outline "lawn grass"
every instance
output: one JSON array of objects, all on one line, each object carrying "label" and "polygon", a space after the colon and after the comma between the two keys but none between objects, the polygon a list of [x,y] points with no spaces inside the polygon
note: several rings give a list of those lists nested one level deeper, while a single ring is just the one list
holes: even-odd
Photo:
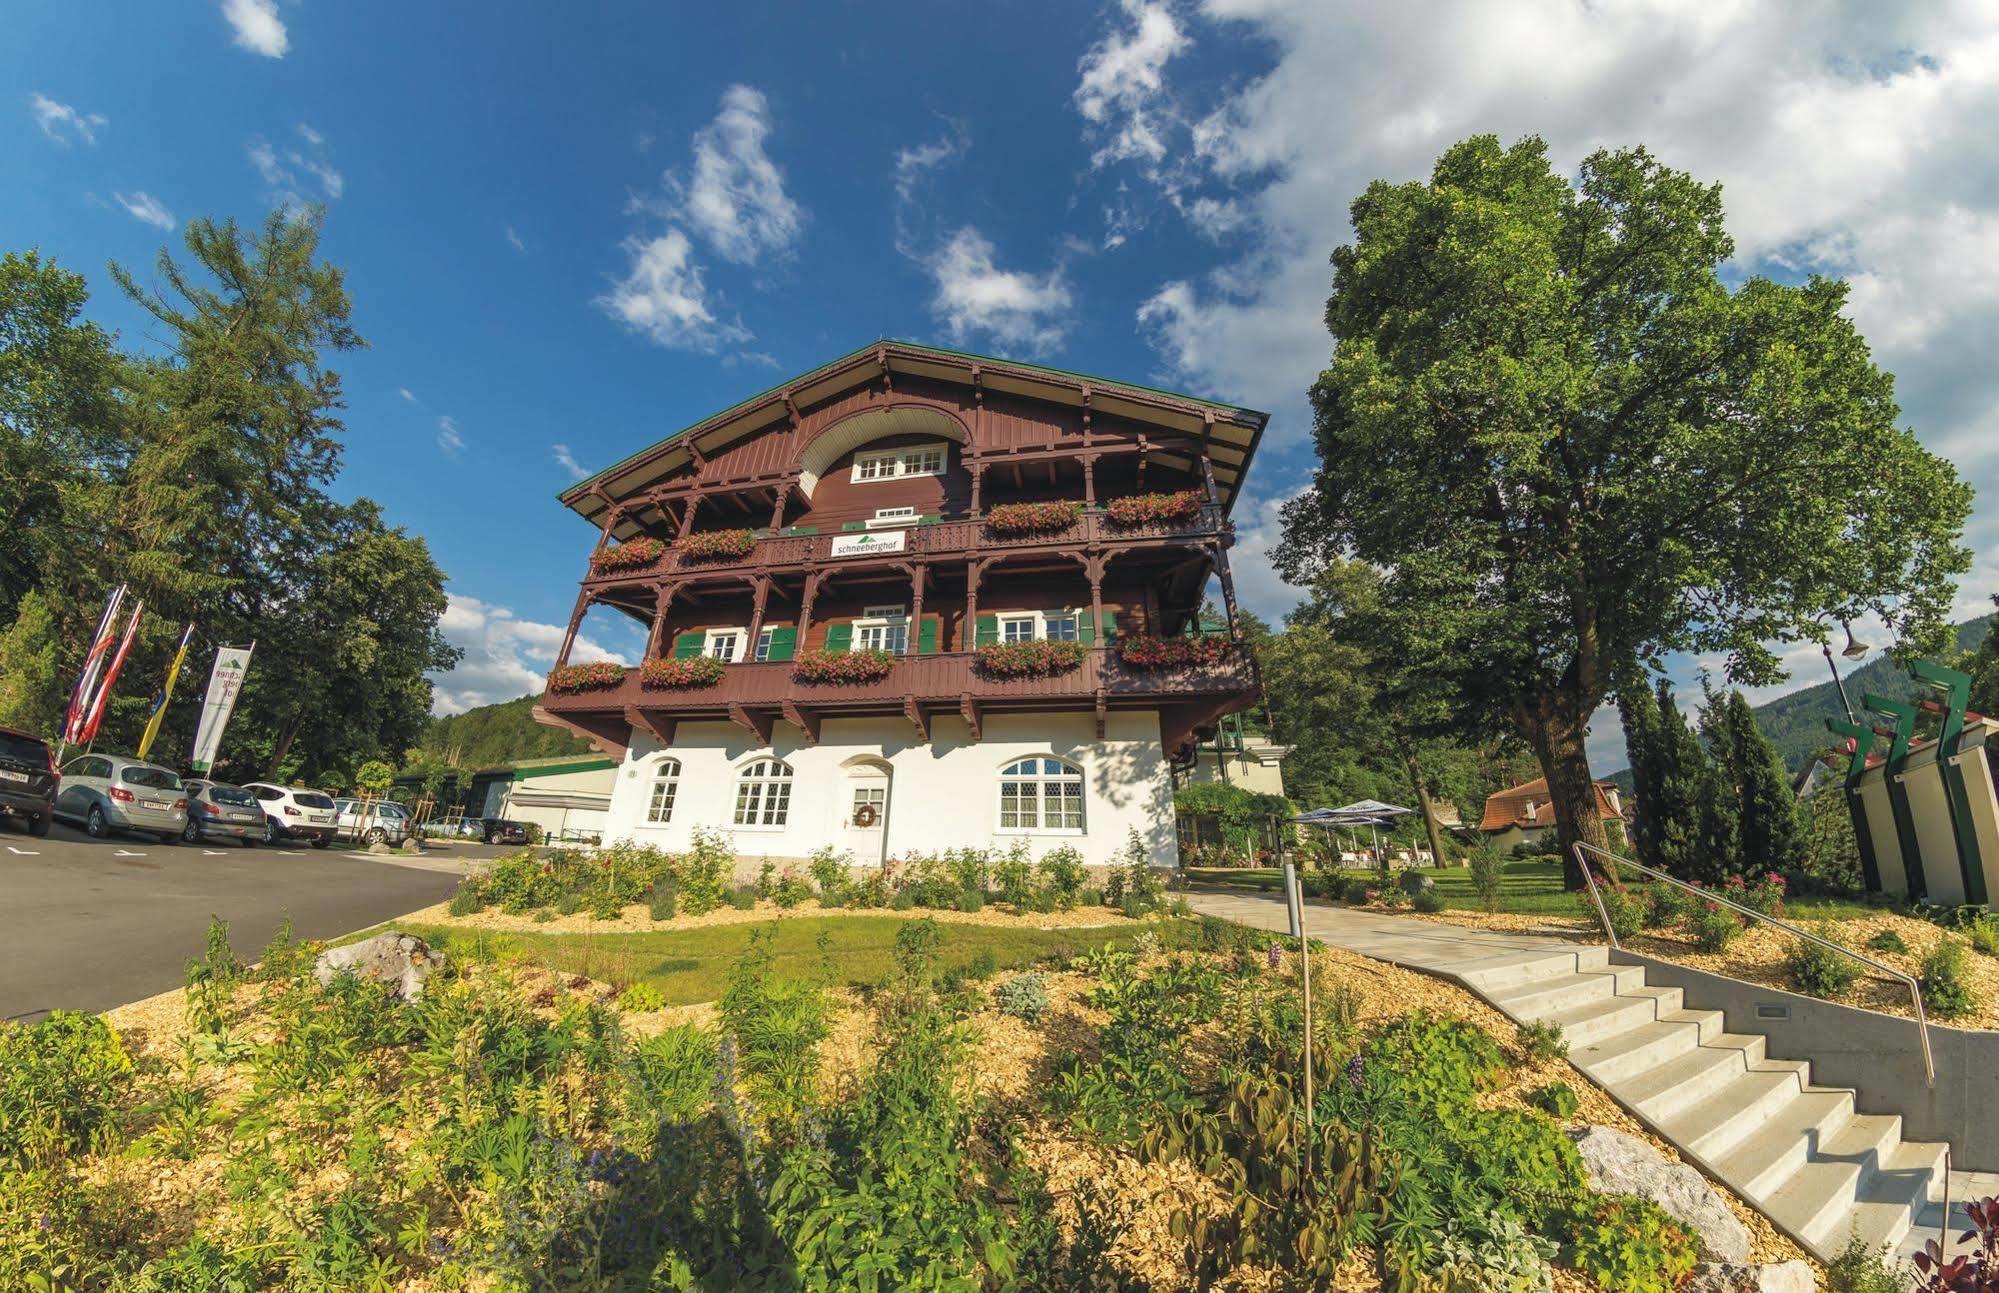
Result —
[{"label": "lawn grass", "polygon": [[[790,978],[830,979],[837,985],[860,986],[878,984],[887,976],[896,933],[911,923],[903,918],[857,916],[805,917],[644,933],[515,933],[426,925],[396,925],[454,957],[509,959],[567,974],[579,974],[620,987],[642,981],[658,988],[668,1005],[688,1005],[720,999],[731,966],[745,951],[753,932],[776,926],[776,973]],[[1028,965],[1052,955],[1075,956],[1109,944],[1128,943],[1148,929],[1164,934],[1170,931],[1155,924],[1122,923],[1102,928],[1047,929],[939,922],[943,937],[938,964],[942,971],[966,968],[986,952],[1001,970]]]},{"label": "lawn grass", "polygon": [[[1502,864],[1501,913],[1545,915],[1578,915],[1584,912],[1576,894],[1565,891],[1561,863],[1547,860],[1521,860]],[[1186,878],[1196,884],[1280,892],[1282,875],[1277,869],[1185,868]],[[1787,915],[1813,920],[1846,919],[1878,913],[1879,909],[1853,899],[1814,895],[1797,895],[1786,900]],[[1421,873],[1430,877],[1447,910],[1479,911],[1483,909],[1466,866],[1440,869],[1422,868]],[[1381,875],[1377,870],[1346,868],[1337,872],[1341,877],[1374,881]],[[1627,883],[1637,885],[1641,878],[1633,874]]]}]

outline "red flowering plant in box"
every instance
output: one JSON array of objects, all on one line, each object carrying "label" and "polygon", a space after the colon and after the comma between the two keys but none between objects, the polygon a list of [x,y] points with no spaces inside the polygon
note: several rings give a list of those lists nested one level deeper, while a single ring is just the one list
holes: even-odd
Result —
[{"label": "red flowering plant in box", "polygon": [[641,666],[641,686],[648,689],[693,689],[713,686],[721,681],[724,673],[724,663],[718,659],[703,655],[686,658],[647,658]]},{"label": "red flowering plant in box", "polygon": [[1188,520],[1199,514],[1203,499],[1201,492],[1196,489],[1171,493],[1150,493],[1127,496],[1111,500],[1106,506],[1106,513],[1114,523],[1121,525],[1139,525]]},{"label": "red flowering plant in box", "polygon": [[1049,676],[1074,670],[1084,662],[1086,648],[1079,641],[1035,640],[985,645],[977,650],[975,660],[980,671],[990,676],[1005,678]]},{"label": "red flowering plant in box", "polygon": [[989,530],[996,535],[1017,535],[1061,532],[1073,526],[1081,513],[1081,504],[1067,501],[1015,502],[996,505],[987,512],[986,523]]},{"label": "red flowering plant in box", "polygon": [[680,540],[679,545],[683,560],[717,560],[747,557],[753,549],[758,537],[757,532],[750,528],[692,533]]},{"label": "red flowering plant in box", "polygon": [[887,676],[896,661],[895,654],[881,649],[865,648],[846,652],[813,651],[801,654],[794,660],[793,677],[799,681],[822,683],[862,683],[879,681]]},{"label": "red flowering plant in box", "polygon": [[641,537],[613,546],[602,548],[594,553],[590,562],[592,573],[597,575],[646,569],[658,562],[666,551],[666,544],[655,538]]},{"label": "red flowering plant in box", "polygon": [[1233,657],[1235,648],[1230,639],[1217,635],[1165,638],[1138,636],[1118,638],[1119,659],[1128,667],[1145,670],[1212,667],[1228,662]]},{"label": "red flowering plant in box", "polygon": [[623,665],[607,662],[567,666],[554,670],[549,679],[549,691],[561,693],[580,692],[613,688],[621,684],[627,671]]}]

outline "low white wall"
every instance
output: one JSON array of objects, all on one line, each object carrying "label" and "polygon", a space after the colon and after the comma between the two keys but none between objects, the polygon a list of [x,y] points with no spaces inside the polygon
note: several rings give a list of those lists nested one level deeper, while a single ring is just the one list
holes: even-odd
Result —
[{"label": "low white wall", "polygon": [[[1111,863],[1135,828],[1156,865],[1177,865],[1169,772],[1155,712],[1115,712],[1108,716],[1105,740],[1096,739],[1093,713],[987,716],[981,741],[973,742],[961,718],[935,717],[927,744],[901,717],[825,721],[817,745],[805,745],[796,729],[779,721],[770,748],[760,748],[741,726],[725,722],[681,723],[669,750],[638,730],[615,781],[605,839],[627,839],[675,850],[688,848],[696,826],[723,831],[746,862],[801,860],[823,844],[855,849],[859,838],[847,825],[855,761],[887,766],[891,779],[884,852],[891,857],[956,847],[1005,848],[1024,838],[1036,857],[1062,844],[1074,844],[1092,866]],[[1081,768],[1086,827],[1079,833],[1014,833],[998,829],[999,771],[1027,755],[1055,755]],[[787,825],[755,829],[733,824],[738,774],[747,765],[772,754],[792,765],[793,779]],[[658,826],[645,820],[657,765],[669,756],[682,764],[671,822]]]}]

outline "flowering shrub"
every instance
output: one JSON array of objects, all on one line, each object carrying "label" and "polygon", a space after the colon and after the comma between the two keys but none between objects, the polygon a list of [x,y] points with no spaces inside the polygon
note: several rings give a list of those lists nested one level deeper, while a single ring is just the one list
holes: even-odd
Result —
[{"label": "flowering shrub", "polygon": [[1106,513],[1114,523],[1121,525],[1138,525],[1187,520],[1198,514],[1203,502],[1202,493],[1196,489],[1171,493],[1147,493],[1112,499],[1106,506]]},{"label": "flowering shrub", "polygon": [[987,527],[993,534],[1006,535],[1059,532],[1072,526],[1080,515],[1081,505],[1075,502],[1055,501],[1051,502],[1017,502],[1000,504],[991,508],[986,517]]},{"label": "flowering shrub", "polygon": [[647,658],[641,666],[641,686],[650,689],[690,689],[714,686],[722,680],[725,666],[721,660],[706,655],[688,658]]},{"label": "flowering shrub", "polygon": [[667,545],[656,538],[640,537],[615,546],[603,548],[594,553],[590,562],[592,573],[600,575],[616,572],[641,570],[653,565],[664,555]]},{"label": "flowering shrub", "polygon": [[975,663],[984,674],[1005,678],[1048,676],[1073,670],[1083,663],[1086,648],[1079,642],[1036,640],[1020,642],[991,644],[978,648]]},{"label": "flowering shrub", "polygon": [[597,662],[588,664],[567,666],[554,670],[549,678],[549,691],[559,693],[569,693],[614,688],[622,683],[627,669],[622,665],[608,662]]},{"label": "flowering shrub", "polygon": [[1229,661],[1234,655],[1234,643],[1226,637],[1212,636],[1161,638],[1141,636],[1122,637],[1117,640],[1119,658],[1127,666],[1137,669],[1160,669],[1216,666]]},{"label": "flowering shrub", "polygon": [[814,651],[800,654],[794,662],[793,677],[799,681],[830,683],[858,683],[878,681],[887,676],[897,659],[893,653],[874,647],[845,652]]},{"label": "flowering shrub", "polygon": [[1753,884],[1738,876],[1727,877],[1723,886],[1723,895],[1733,901],[1766,915],[1776,916],[1783,914],[1786,883],[1782,876],[1774,872],[1768,872]]},{"label": "flowering shrub", "polygon": [[692,561],[740,558],[748,556],[753,549],[758,537],[755,531],[748,529],[729,530],[693,533],[681,540],[679,545],[683,560]]}]

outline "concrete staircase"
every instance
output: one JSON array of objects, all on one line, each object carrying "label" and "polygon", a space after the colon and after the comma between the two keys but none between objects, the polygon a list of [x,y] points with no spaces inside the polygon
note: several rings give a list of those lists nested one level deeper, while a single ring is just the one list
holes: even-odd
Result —
[{"label": "concrete staircase", "polygon": [[1729,1186],[1823,1261],[1837,1255],[1854,1229],[1874,1249],[1900,1245],[1944,1184],[1945,1146],[1903,1141],[1900,1116],[1857,1113],[1853,1091],[1814,1085],[1808,1063],[1767,1058],[1764,1036],[1726,1033],[1721,1012],[1685,1008],[1680,989],[1648,987],[1643,966],[1611,966],[1607,948],[1512,949],[1453,967],[1454,975],[1518,1022],[1539,1021],[1561,1025],[1573,1063],[1689,1158]]}]

